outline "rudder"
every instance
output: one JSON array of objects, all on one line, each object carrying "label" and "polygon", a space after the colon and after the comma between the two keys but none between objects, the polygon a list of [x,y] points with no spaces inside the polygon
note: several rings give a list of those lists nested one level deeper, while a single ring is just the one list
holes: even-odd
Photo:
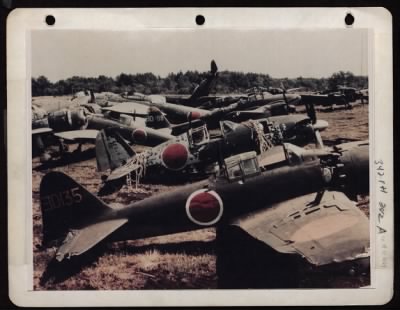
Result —
[{"label": "rudder", "polygon": [[135,153],[118,132],[118,131],[113,128],[109,128],[99,131],[96,137],[96,155],[97,167],[98,171],[105,171],[109,169],[113,170],[125,164]]}]

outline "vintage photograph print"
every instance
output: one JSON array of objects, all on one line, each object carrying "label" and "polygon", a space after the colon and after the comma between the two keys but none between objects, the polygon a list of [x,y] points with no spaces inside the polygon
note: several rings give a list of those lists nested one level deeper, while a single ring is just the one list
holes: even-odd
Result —
[{"label": "vintage photograph print", "polygon": [[30,31],[32,150],[33,290],[120,290],[362,288],[371,286],[370,238],[369,115],[369,30],[344,28],[338,29],[205,29],[200,31],[182,28],[105,31],[48,29]]}]

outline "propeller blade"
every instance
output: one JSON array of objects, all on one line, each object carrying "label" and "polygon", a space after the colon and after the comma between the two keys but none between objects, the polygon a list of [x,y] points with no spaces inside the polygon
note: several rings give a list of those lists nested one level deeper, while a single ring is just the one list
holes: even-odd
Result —
[{"label": "propeller blade", "polygon": [[89,89],[90,98],[89,103],[96,103],[96,101],[94,93],[92,89]]},{"label": "propeller blade", "polygon": [[305,105],[308,117],[311,119],[312,123],[312,124],[316,124],[317,120],[316,115],[315,108],[313,103],[306,103]]},{"label": "propeller blade", "polygon": [[193,127],[192,126],[192,112],[189,112],[188,118],[189,128]]},{"label": "propeller blade", "polygon": [[280,83],[280,84],[283,91],[282,93],[283,97],[284,100],[286,105],[286,110],[288,114],[290,109],[288,101],[286,94],[286,89],[283,84],[283,82]]},{"label": "propeller blade", "polygon": [[315,130],[316,147],[318,149],[323,149],[324,147],[323,141],[321,136],[319,130]]},{"label": "propeller blade", "polygon": [[282,81],[280,83],[281,89],[282,89],[284,93],[286,93],[286,89]]}]

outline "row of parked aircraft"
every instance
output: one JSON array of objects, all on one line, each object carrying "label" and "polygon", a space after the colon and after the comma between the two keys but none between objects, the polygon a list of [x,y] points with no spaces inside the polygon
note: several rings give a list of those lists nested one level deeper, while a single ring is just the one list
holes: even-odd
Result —
[{"label": "row of parked aircraft", "polygon": [[[152,196],[124,208],[114,208],[89,192],[69,177],[59,172],[51,172],[43,177],[40,188],[44,245],[64,237],[62,245],[58,248],[53,265],[83,256],[98,244],[110,239],[140,238],[209,227],[236,226],[278,252],[301,255],[310,264],[318,266],[369,259],[369,231],[368,218],[354,205],[358,195],[368,193],[368,142],[361,141],[326,147],[319,133],[328,127],[328,122],[317,119],[313,100],[284,89],[250,89],[247,94],[227,97],[208,95],[219,70],[213,60],[209,74],[189,97],[134,94],[117,95],[106,93],[99,95],[90,91],[80,96],[74,96],[67,108],[43,111],[36,107],[32,111],[32,144],[34,156],[40,155],[45,164],[58,163],[47,150],[49,144],[59,144],[58,155],[66,155],[66,143],[78,143],[78,149],[73,152],[78,160],[83,160],[81,144],[94,143],[98,170],[105,173],[99,196],[117,191],[125,184],[144,182],[169,183],[190,183],[166,194]],[[306,114],[292,113],[300,103],[306,106]],[[149,146],[139,154],[132,149],[131,144]],[[311,143],[316,145],[311,150],[302,147]]]}]

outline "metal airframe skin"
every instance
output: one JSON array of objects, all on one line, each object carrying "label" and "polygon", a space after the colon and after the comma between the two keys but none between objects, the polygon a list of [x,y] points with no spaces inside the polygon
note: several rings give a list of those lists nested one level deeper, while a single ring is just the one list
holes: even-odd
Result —
[{"label": "metal airframe skin", "polygon": [[[320,156],[305,156],[299,165],[288,159],[259,169],[253,169],[246,175],[244,162],[238,161],[242,168],[238,178],[231,179],[224,174],[182,187],[177,190],[150,197],[123,208],[115,208],[107,205],[70,178],[60,172],[51,172],[43,178],[40,189],[43,217],[44,241],[47,242],[63,236],[69,231],[56,256],[58,261],[85,253],[104,239],[139,238],[192,230],[217,225],[237,225],[252,235],[278,251],[300,254],[313,264],[320,265],[368,256],[369,238],[368,219],[343,192],[350,195],[368,192],[368,182],[362,182],[368,172],[368,144],[359,144],[349,148],[339,148]],[[319,230],[322,224],[330,222],[330,227],[323,233]],[[286,227],[284,231],[278,232],[281,226]],[[252,158],[241,156],[242,160]],[[282,235],[285,230],[287,239]]]}]

